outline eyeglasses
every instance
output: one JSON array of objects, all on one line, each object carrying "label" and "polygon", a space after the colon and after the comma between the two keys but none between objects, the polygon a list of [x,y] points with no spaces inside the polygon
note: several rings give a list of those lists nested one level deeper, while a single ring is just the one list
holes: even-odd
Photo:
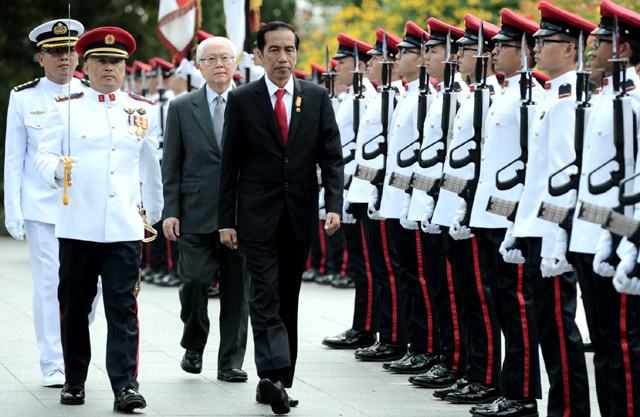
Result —
[{"label": "eyeglasses", "polygon": [[504,48],[507,47],[516,49],[520,49],[520,45],[516,45],[505,43],[501,41],[497,41],[495,45],[495,49],[499,52]]},{"label": "eyeglasses", "polygon": [[555,39],[551,39],[540,37],[536,37],[535,40],[535,46],[541,48],[543,47],[545,43],[571,43],[571,42],[567,40]]},{"label": "eyeglasses", "polygon": [[599,48],[599,46],[603,43],[613,43],[613,40],[611,39],[604,39],[601,37],[595,37],[594,42],[593,40],[592,48],[595,49]]},{"label": "eyeglasses", "polygon": [[403,55],[407,53],[411,53],[413,54],[420,55],[420,52],[416,50],[413,48],[400,48],[400,49],[397,55],[399,56]]},{"label": "eyeglasses", "polygon": [[45,53],[57,58],[63,55],[68,54],[72,55],[76,54],[74,47],[69,48],[65,47],[60,47],[56,48],[44,49],[40,52],[45,55]]},{"label": "eyeglasses", "polygon": [[463,58],[465,51],[469,51],[476,52],[477,50],[477,48],[464,47],[460,47],[458,50],[458,55]]},{"label": "eyeglasses", "polygon": [[213,66],[220,62],[224,65],[228,65],[235,60],[235,57],[228,55],[223,55],[219,57],[214,56],[210,56],[199,60],[199,62],[205,65],[209,66]]}]

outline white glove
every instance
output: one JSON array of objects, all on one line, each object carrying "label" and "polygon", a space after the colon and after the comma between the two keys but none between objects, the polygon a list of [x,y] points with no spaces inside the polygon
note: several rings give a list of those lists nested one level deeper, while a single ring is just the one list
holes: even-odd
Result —
[{"label": "white glove", "polygon": [[605,277],[613,277],[615,274],[615,268],[606,261],[611,255],[612,245],[612,239],[611,234],[608,230],[603,230],[599,240],[593,262],[593,269],[596,274]]},{"label": "white glove", "polygon": [[247,51],[243,51],[241,54],[241,58],[238,63],[238,67],[243,70],[250,69],[254,64],[254,55],[246,52]]},{"label": "white glove", "polygon": [[431,220],[435,207],[435,202],[432,197],[428,196],[428,200],[421,220],[421,230],[425,233],[436,234],[440,234],[441,230],[439,225],[433,224],[432,225]]},{"label": "white glove", "polygon": [[408,220],[407,218],[411,201],[411,195],[407,194],[406,193],[405,197],[400,215],[399,216],[399,220],[402,227],[408,230],[417,230],[419,226],[417,222]]},{"label": "white glove", "polygon": [[516,238],[513,235],[513,230],[514,224],[510,223],[509,227],[508,227],[503,241],[500,246],[499,251],[502,255],[505,262],[510,263],[521,264],[525,262],[525,258],[522,254],[521,250],[513,248],[516,242]]},{"label": "white glove", "polygon": [[[59,159],[56,167],[55,174],[55,178],[59,180],[64,180],[65,162],[61,159]],[[76,164],[78,160],[74,157],[72,157],[72,162],[70,176],[73,172]]]},{"label": "white glove", "polygon": [[368,203],[368,209],[367,213],[369,218],[373,220],[380,220],[381,218],[378,211],[375,207],[379,200],[378,189],[374,187],[371,192]]},{"label": "white glove", "polygon": [[326,219],[326,212],[324,196],[325,194],[325,190],[323,186],[320,190],[319,195],[319,219],[324,220]]},{"label": "white glove", "polygon": [[572,265],[565,260],[558,261],[557,259],[553,258],[549,258],[543,257],[541,264],[541,272],[543,278],[550,278],[561,275],[566,272],[569,272],[573,270]]},{"label": "white glove", "polygon": [[155,213],[147,213],[146,216],[147,224],[151,226],[156,225],[154,224],[158,223],[161,218],[162,213],[161,212],[157,212]]},{"label": "white glove", "polygon": [[466,226],[462,226],[460,223],[464,218],[466,214],[467,208],[467,203],[462,199],[460,205],[455,215],[451,226],[449,230],[449,233],[452,238],[456,240],[463,240],[468,239],[474,236],[471,232],[470,228]]},{"label": "white glove", "polygon": [[11,221],[6,222],[5,225],[7,230],[14,239],[19,240],[23,240],[25,232],[24,227],[24,223],[23,218],[19,220]]},{"label": "white glove", "polygon": [[567,231],[563,229],[559,229],[550,264],[551,268],[548,272],[550,273],[549,277],[554,276],[561,275],[574,269],[572,265],[567,261],[566,257],[568,237]]},{"label": "white glove", "polygon": [[341,223],[348,224],[355,224],[356,220],[354,216],[348,212],[350,205],[350,203],[346,200],[346,196],[347,192],[345,190],[344,194],[343,207],[341,222]]},{"label": "white glove", "polygon": [[629,293],[630,288],[632,287],[633,279],[637,281],[637,277],[631,277],[627,276],[633,271],[637,261],[638,250],[634,245],[630,245],[629,251],[623,256],[616,270],[612,283],[616,290],[620,293]]},{"label": "white glove", "polygon": [[630,283],[627,288],[626,293],[630,295],[640,295],[640,279],[636,277],[634,277],[630,279]]}]

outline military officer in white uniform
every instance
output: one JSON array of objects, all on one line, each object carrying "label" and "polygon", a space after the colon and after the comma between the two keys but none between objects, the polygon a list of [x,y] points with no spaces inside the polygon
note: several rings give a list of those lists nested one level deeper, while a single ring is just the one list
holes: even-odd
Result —
[{"label": "military officer in white uniform", "polygon": [[9,103],[5,144],[4,188],[5,226],[14,239],[22,240],[26,234],[29,247],[31,270],[34,282],[33,299],[33,315],[37,342],[40,353],[40,365],[44,378],[43,386],[60,388],[64,382],[64,364],[60,339],[59,305],[57,296],[58,282],[58,242],[54,236],[55,210],[59,193],[41,181],[33,166],[33,160],[45,126],[45,119],[56,97],[71,92],[83,91],[84,87],[79,80],[71,77],[79,61],[73,47],[84,29],[82,24],[76,20],[58,19],[43,24],[31,31],[28,38],[36,44],[38,62],[44,69],[44,76],[16,87],[11,91]]},{"label": "military officer in white uniform", "polygon": [[[163,205],[161,177],[157,153],[157,122],[152,102],[140,96],[120,91],[125,70],[125,61],[135,49],[135,41],[129,33],[117,27],[103,27],[87,32],[76,43],[76,52],[85,58],[84,69],[91,81],[91,89],[58,98],[45,123],[46,128],[34,162],[38,174],[48,185],[66,189],[59,196],[55,233],[60,243],[60,281],[59,292],[62,342],[66,371],[66,381],[61,393],[61,404],[83,404],[85,395],[84,388],[91,356],[87,318],[95,291],[97,276],[102,275],[105,313],[108,326],[106,367],[115,396],[114,409],[127,412],[147,405],[137,390],[138,353],[139,335],[136,299],[134,293],[140,262],[140,241],[144,236],[143,219],[137,211],[140,203],[148,212],[148,223],[154,224],[160,218]],[[72,184],[64,180],[71,176]]]}]

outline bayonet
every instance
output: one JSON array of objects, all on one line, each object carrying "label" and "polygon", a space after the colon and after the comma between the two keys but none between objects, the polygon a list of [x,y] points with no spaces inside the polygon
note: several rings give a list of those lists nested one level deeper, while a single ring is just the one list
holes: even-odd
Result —
[{"label": "bayonet", "polygon": [[450,58],[451,52],[451,31],[449,30],[447,34],[445,46],[445,61],[441,62],[445,64],[444,73],[444,82],[445,90],[449,90],[451,83],[452,71]]},{"label": "bayonet", "polygon": [[473,57],[476,58],[475,77],[477,85],[483,82],[483,62],[484,58],[483,51],[483,23],[481,20],[477,40],[477,54]]}]

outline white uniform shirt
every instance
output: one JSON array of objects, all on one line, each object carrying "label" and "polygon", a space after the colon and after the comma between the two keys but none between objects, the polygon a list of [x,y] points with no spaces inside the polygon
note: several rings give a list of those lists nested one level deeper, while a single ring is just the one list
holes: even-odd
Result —
[{"label": "white uniform shirt", "polygon": [[[443,168],[443,172],[454,177],[465,180],[473,178],[474,164],[469,164],[462,168],[454,169],[449,163],[451,156],[451,150],[467,140],[473,137],[474,133],[473,122],[475,108],[474,101],[474,92],[469,92],[461,99],[461,105],[455,117],[453,125],[453,136],[447,150],[447,154]],[[456,194],[441,187],[439,194],[439,198],[434,211],[432,223],[447,227],[450,227],[460,204],[461,198]],[[500,90],[500,86],[494,74],[487,78],[487,85],[493,88],[492,99]],[[464,147],[456,150],[456,158],[461,158],[467,155],[469,150],[475,146],[471,143],[467,143]]]},{"label": "white uniform shirt", "polygon": [[[62,192],[58,193],[59,198],[55,232],[56,237],[99,242],[133,241],[142,239],[144,235],[143,223],[136,206],[142,201],[148,213],[160,213],[163,205],[161,176],[157,153],[157,120],[154,106],[144,101],[138,100],[119,90],[110,94],[102,94],[92,89],[86,89],[83,95],[55,103],[45,123],[46,128],[34,162],[37,171],[41,178],[53,187],[62,187],[62,181],[54,176],[60,155],[70,155],[78,160],[72,174],[73,185],[68,187],[69,205],[62,204]],[[69,111],[71,115],[70,152],[67,139],[68,131],[67,123]],[[136,120],[140,121],[140,132],[145,131],[144,137],[136,132]]]},{"label": "white uniform shirt", "polygon": [[[16,91],[11,91],[8,110],[5,143],[4,189],[5,222],[24,219],[51,224],[55,223],[58,191],[50,187],[39,178],[32,164],[45,126],[45,119],[53,106],[55,97],[69,93],[69,84],[57,84],[46,78],[41,78],[35,86]],[[72,94],[85,89],[80,80],[73,78],[70,85]]]},{"label": "white uniform shirt", "polygon": [[[501,191],[496,188],[496,172],[517,158],[521,155],[520,140],[520,109],[521,101],[519,84],[520,74],[505,80],[504,87],[500,93],[495,95],[485,121],[485,135],[481,158],[480,174],[470,220],[470,227],[493,228],[507,228],[510,222],[504,217],[486,211],[489,199],[493,196],[511,201],[519,200],[523,185],[518,185],[509,190]],[[534,80],[532,91],[533,101],[539,104],[543,95],[543,88]],[[510,176],[511,172],[505,172],[500,179],[506,179]],[[529,120],[529,126],[531,125],[533,116]]]},{"label": "white uniform shirt", "polygon": [[[529,133],[528,161],[523,190],[516,215],[514,227],[514,237],[541,237],[553,235],[553,243],[542,250],[542,257],[551,257],[557,229],[556,224],[538,218],[537,214],[543,200],[550,201],[558,205],[569,205],[565,201],[569,196],[551,198],[548,192],[548,179],[550,174],[573,160],[575,156],[573,148],[575,125],[575,94],[576,72],[570,71],[546,83],[544,97],[538,105]],[[561,96],[560,91],[568,90],[570,92]]]}]

